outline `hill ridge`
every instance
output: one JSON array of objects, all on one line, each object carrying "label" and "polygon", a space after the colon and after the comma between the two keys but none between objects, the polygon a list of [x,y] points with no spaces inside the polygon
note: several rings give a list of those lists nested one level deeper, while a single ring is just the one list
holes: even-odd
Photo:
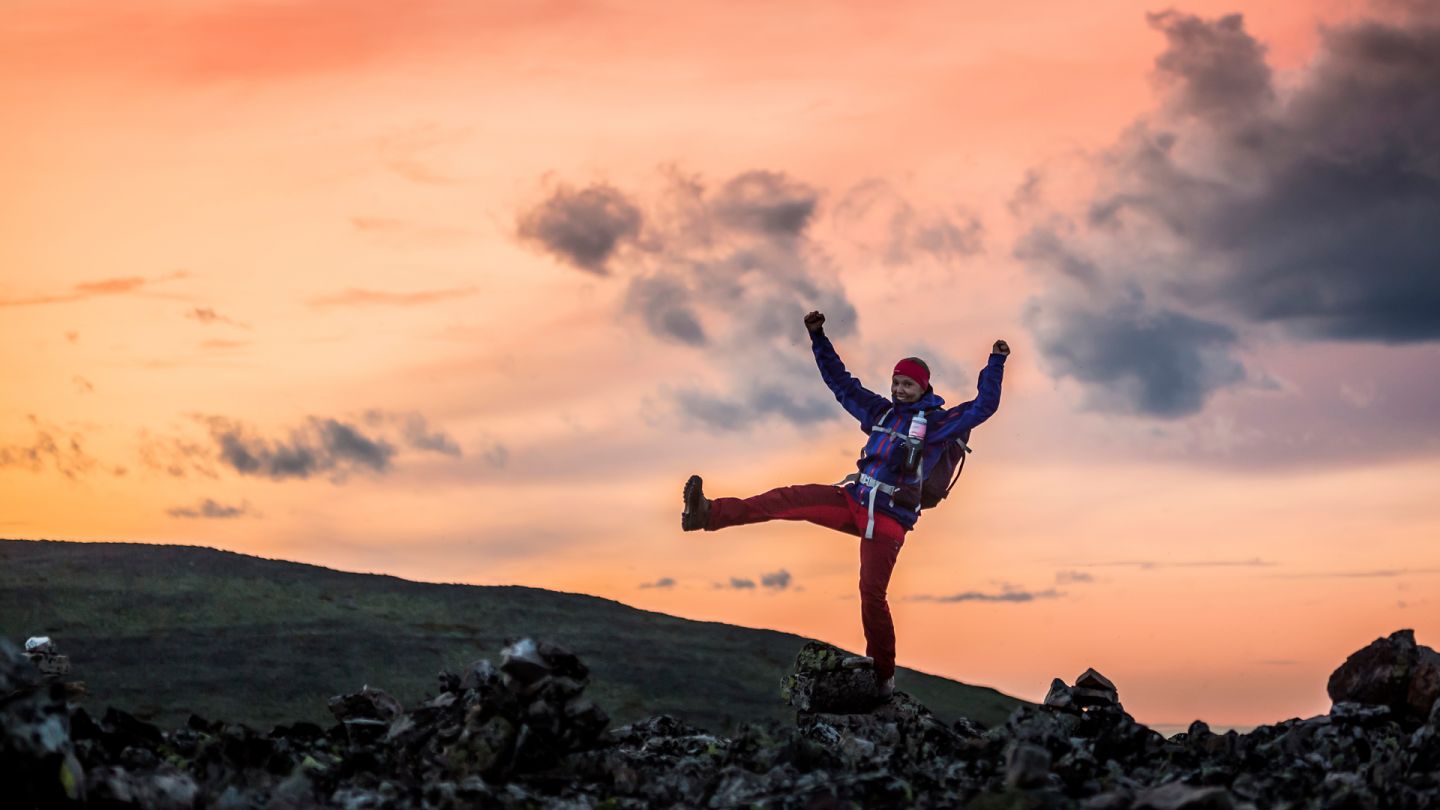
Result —
[{"label": "hill ridge", "polygon": [[[526,586],[423,582],[385,574],[356,572],[202,546],[118,541],[0,540],[0,634],[18,639],[37,634],[54,635],[90,687],[95,705],[110,703],[161,722],[181,722],[191,712],[263,725],[306,717],[320,720],[325,698],[371,682],[410,702],[433,688],[434,681],[415,674],[457,669],[492,652],[506,638],[532,634],[566,644],[593,662],[594,698],[621,722],[665,712],[705,727],[724,729],[745,721],[785,718],[777,685],[808,638],[775,630],[673,616],[596,595]],[[1024,702],[994,690],[902,668],[899,682],[943,717],[967,716],[982,723],[997,723]]]}]

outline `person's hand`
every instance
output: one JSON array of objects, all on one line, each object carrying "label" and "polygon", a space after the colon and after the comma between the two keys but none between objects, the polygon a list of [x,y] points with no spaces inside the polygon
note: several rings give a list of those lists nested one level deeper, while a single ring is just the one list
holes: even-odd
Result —
[{"label": "person's hand", "polygon": [[812,311],[804,317],[804,323],[808,331],[813,334],[820,332],[825,321],[825,317],[820,311]]},{"label": "person's hand", "polygon": [[992,353],[1008,356],[1010,353],[1010,349],[1005,340],[996,340],[992,348]]}]

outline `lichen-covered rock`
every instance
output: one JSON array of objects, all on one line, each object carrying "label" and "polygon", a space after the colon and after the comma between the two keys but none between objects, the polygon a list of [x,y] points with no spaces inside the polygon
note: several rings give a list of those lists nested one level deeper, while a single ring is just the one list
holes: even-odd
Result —
[{"label": "lichen-covered rock", "polygon": [[797,655],[793,671],[782,680],[780,697],[800,712],[851,713],[867,712],[881,702],[873,669],[867,668],[846,668],[842,662],[850,655],[833,646],[815,640],[806,644]]}]

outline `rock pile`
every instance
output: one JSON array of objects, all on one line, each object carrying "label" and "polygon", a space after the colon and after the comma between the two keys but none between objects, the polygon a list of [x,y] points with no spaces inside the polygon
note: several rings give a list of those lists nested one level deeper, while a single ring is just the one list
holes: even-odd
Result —
[{"label": "rock pile", "polygon": [[723,738],[664,715],[608,730],[606,714],[583,696],[589,673],[579,658],[559,646],[524,638],[503,648],[498,667],[481,659],[461,674],[441,673],[437,695],[412,708],[369,686],[329,701],[337,723],[329,730],[303,722],[261,733],[240,725],[192,718],[185,729],[164,731],[112,708],[96,721],[84,709],[66,707],[60,687],[45,682],[24,655],[0,639],[0,779],[8,806],[221,807],[463,808],[847,807],[1090,808],[1094,810],[1201,810],[1205,808],[1420,808],[1440,806],[1440,700],[1415,712],[1430,687],[1432,653],[1404,630],[1353,655],[1330,680],[1337,701],[1329,714],[1260,727],[1249,733],[1214,733],[1201,721],[1169,740],[1138,723],[1123,709],[1115,684],[1091,669],[1069,684],[1057,679],[1043,705],[1022,707],[1002,725],[987,730],[963,718],[947,725],[902,690],[881,701],[870,670],[845,668],[845,653],[829,645],[807,643],[782,686],[782,697],[797,711],[794,725],[748,725]]}]

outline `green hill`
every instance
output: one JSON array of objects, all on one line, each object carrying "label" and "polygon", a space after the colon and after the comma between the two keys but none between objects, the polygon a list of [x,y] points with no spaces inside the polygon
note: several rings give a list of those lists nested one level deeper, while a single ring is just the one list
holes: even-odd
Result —
[{"label": "green hill", "polygon": [[[407,704],[433,693],[438,670],[460,671],[475,658],[495,656],[505,638],[532,635],[570,647],[592,668],[590,695],[620,724],[663,711],[718,732],[744,721],[793,719],[778,697],[778,685],[806,638],[778,632],[688,620],[633,608],[603,598],[524,587],[428,584],[186,546],[0,540],[0,634],[20,643],[31,635],[52,635],[89,689],[88,706],[114,705],[164,725],[180,725],[190,713],[263,727],[304,719],[328,725],[327,698],[368,685],[385,689]],[[896,683],[948,721],[963,715],[990,726],[1001,721],[1023,702],[992,690],[901,668]]]}]

